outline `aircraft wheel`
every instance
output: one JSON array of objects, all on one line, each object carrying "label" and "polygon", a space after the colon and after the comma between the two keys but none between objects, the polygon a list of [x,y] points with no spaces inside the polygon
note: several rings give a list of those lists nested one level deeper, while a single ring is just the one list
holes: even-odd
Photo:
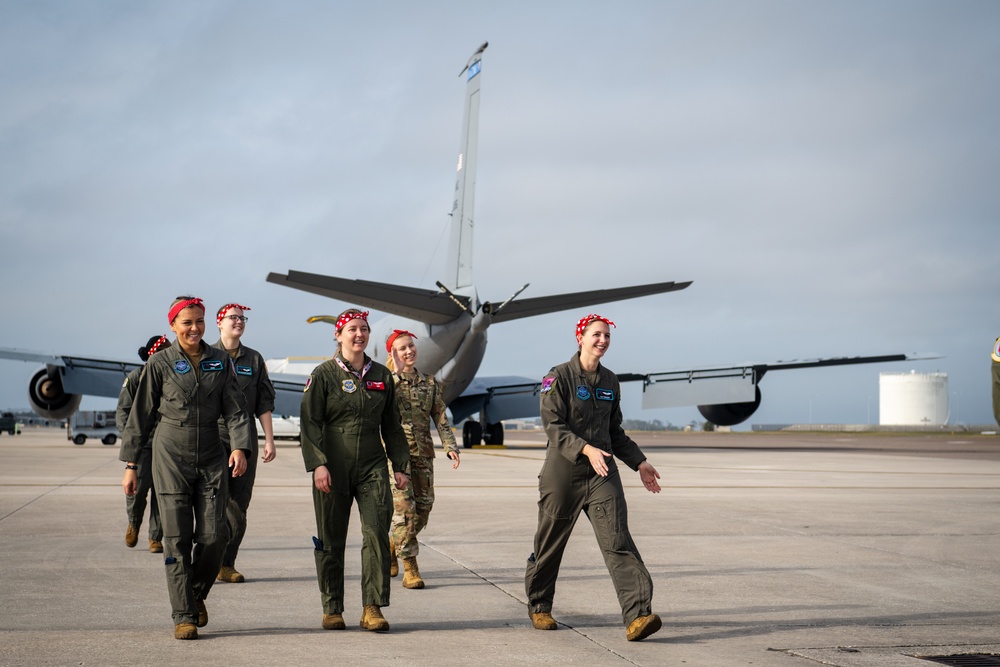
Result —
[{"label": "aircraft wheel", "polygon": [[86,436],[82,434],[79,434],[75,436],[73,440],[74,444],[79,445],[83,445],[86,441]]},{"label": "aircraft wheel", "polygon": [[504,431],[502,422],[498,422],[487,425],[483,435],[484,444],[497,445],[502,445],[504,440]]},{"label": "aircraft wheel", "polygon": [[114,445],[117,440],[117,436],[113,434],[108,434],[102,439],[103,445]]},{"label": "aircraft wheel", "polygon": [[463,444],[464,448],[470,448],[477,445],[480,445],[482,441],[483,431],[482,426],[478,422],[466,421],[463,428]]}]

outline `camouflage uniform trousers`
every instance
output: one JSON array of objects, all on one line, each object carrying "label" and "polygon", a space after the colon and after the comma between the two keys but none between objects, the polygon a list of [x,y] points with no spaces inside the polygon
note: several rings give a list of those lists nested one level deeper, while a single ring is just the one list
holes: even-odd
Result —
[{"label": "camouflage uniform trousers", "polygon": [[390,539],[395,546],[397,555],[401,558],[415,558],[419,552],[417,536],[427,524],[435,498],[433,484],[433,457],[410,456],[410,482],[404,490],[394,488],[392,492],[394,509]]}]

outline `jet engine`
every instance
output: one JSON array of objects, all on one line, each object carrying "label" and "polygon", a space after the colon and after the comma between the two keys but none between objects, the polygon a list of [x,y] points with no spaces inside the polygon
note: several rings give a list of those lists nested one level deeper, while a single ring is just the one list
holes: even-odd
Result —
[{"label": "jet engine", "polygon": [[82,394],[69,394],[65,392],[58,368],[54,367],[41,369],[33,375],[28,388],[28,396],[32,409],[41,417],[54,420],[68,419],[78,408],[82,399]]},{"label": "jet engine", "polygon": [[759,386],[755,386],[755,400],[751,402],[704,405],[699,405],[698,410],[707,421],[719,426],[734,426],[747,420],[759,407],[761,400],[761,394]]}]

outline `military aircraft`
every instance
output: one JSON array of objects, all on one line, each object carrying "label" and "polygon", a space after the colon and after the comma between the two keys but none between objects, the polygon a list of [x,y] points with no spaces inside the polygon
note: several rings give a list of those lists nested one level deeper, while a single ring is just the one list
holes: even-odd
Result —
[{"label": "military aircraft", "polygon": [[[283,273],[270,272],[266,281],[390,314],[372,323],[370,352],[375,361],[386,362],[383,342],[393,329],[407,329],[416,335],[421,370],[435,375],[443,388],[444,399],[456,423],[464,420],[463,445],[503,444],[503,419],[538,416],[539,378],[476,376],[487,348],[487,330],[494,324],[554,312],[582,309],[599,304],[681,290],[691,285],[692,281],[666,282],[521,299],[527,284],[499,303],[481,300],[473,283],[474,196],[475,192],[479,112],[485,42],[470,58],[458,76],[466,77],[465,106],[453,203],[447,273],[434,290],[336,277],[293,270]],[[932,355],[901,354],[755,363],[618,376],[623,381],[643,382],[643,408],[697,406],[703,417],[718,426],[741,424],[755,412],[761,401],[759,382],[769,370],[775,370],[936,358]],[[117,398],[123,378],[140,363],[43,354],[0,348],[0,358],[39,362],[46,365],[32,376],[28,392],[32,408],[42,417],[63,420],[77,410],[83,394]],[[297,417],[306,377],[324,357],[269,359],[267,365],[277,394],[274,414]],[[332,316],[315,316],[309,322],[331,322]],[[477,421],[466,419],[478,413]]]}]

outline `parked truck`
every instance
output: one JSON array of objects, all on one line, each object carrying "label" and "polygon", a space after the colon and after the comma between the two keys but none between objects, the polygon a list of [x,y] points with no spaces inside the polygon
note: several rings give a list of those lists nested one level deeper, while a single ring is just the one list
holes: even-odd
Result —
[{"label": "parked truck", "polygon": [[104,445],[114,445],[120,436],[115,422],[115,411],[76,411],[67,422],[67,439],[78,445],[83,445],[88,437],[100,439]]},{"label": "parked truck", "polygon": [[12,413],[8,412],[4,412],[0,417],[0,433],[6,432],[12,435],[20,434],[20,426]]}]

